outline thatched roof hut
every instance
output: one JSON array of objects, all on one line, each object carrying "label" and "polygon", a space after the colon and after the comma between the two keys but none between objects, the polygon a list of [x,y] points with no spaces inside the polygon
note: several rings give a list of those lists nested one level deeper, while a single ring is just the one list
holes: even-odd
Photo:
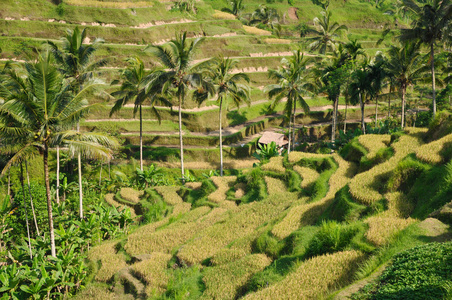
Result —
[{"label": "thatched roof hut", "polygon": [[289,141],[285,140],[285,135],[283,134],[272,132],[264,132],[264,133],[258,142],[262,144],[270,144],[271,142],[275,142],[278,147],[283,146],[289,143],[287,142]]}]

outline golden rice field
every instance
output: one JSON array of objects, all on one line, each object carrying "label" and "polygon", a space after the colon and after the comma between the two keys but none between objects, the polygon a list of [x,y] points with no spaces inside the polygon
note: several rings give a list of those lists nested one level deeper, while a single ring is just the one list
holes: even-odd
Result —
[{"label": "golden rice field", "polygon": [[264,40],[266,43],[271,44],[289,44],[293,42],[290,40],[284,39],[272,38],[268,38]]},{"label": "golden rice field", "polygon": [[307,167],[303,167],[296,165],[292,168],[303,178],[301,185],[302,188],[307,188],[313,184],[318,178],[319,177],[319,173],[315,170]]},{"label": "golden rice field", "polygon": [[125,258],[121,253],[117,253],[116,246],[118,242],[116,241],[112,241],[93,247],[89,252],[87,257],[91,260],[101,265],[95,276],[96,281],[105,282],[109,280],[120,270],[127,267],[127,264]]},{"label": "golden rice field", "polygon": [[232,14],[229,13],[216,10],[215,10],[214,14],[211,16],[215,19],[221,19],[232,20],[236,19],[236,16]]},{"label": "golden rice field", "polygon": [[269,195],[280,194],[287,193],[287,189],[285,184],[282,180],[274,178],[267,176],[264,177],[264,178],[267,189]]},{"label": "golden rice field", "polygon": [[180,187],[172,186],[158,186],[154,188],[163,198],[165,202],[173,206],[178,204],[182,204],[183,202],[182,198],[177,194],[177,191],[180,190]]},{"label": "golden rice field", "polygon": [[441,155],[441,151],[447,147],[452,147],[452,134],[449,134],[438,140],[423,145],[416,150],[416,157],[421,160],[428,163],[433,164],[437,164],[441,163],[444,159]]},{"label": "golden rice field", "polygon": [[271,263],[271,259],[263,254],[252,254],[227,264],[205,269],[203,279],[206,289],[203,295],[203,299],[235,299],[239,288],[245,284],[252,275],[262,270]]},{"label": "golden rice field", "polygon": [[382,184],[382,177],[388,174],[395,169],[399,161],[409,154],[415,152],[422,144],[421,135],[417,132],[415,132],[410,134],[401,136],[399,140],[391,145],[393,148],[395,153],[389,160],[383,163],[379,164],[367,171],[356,175],[350,182],[350,192],[355,199],[364,204],[368,205],[383,198],[383,197],[378,191],[378,186]]},{"label": "golden rice field", "polygon": [[256,299],[262,300],[285,299],[322,299],[331,289],[346,285],[351,281],[359,263],[363,260],[364,256],[362,253],[355,251],[346,251],[315,257],[307,261],[300,263],[298,267],[290,273],[281,281],[269,287],[254,293],[249,294],[243,298],[247,300]]},{"label": "golden rice field", "polygon": [[[315,230],[338,198],[339,192],[349,191],[353,199],[368,206],[381,199],[384,204],[374,212],[358,221],[362,227],[361,240],[378,249],[390,245],[398,233],[418,220],[409,217],[416,207],[407,195],[399,191],[387,192],[386,181],[399,162],[409,154],[416,153],[418,158],[432,164],[442,162],[437,159],[421,159],[429,150],[432,157],[441,151],[440,143],[448,143],[450,136],[423,146],[422,139],[425,130],[407,129],[407,133],[391,143],[390,135],[369,135],[359,137],[359,141],[368,151],[368,159],[373,159],[379,149],[390,146],[394,149],[394,155],[386,161],[375,166],[367,171],[360,173],[357,165],[342,158],[338,153],[322,154],[291,152],[288,157],[289,166],[302,177],[301,189],[289,193],[288,189],[293,183],[289,182],[283,157],[275,157],[261,167],[263,173],[257,173],[265,183],[267,193],[262,200],[245,203],[238,201],[248,193],[250,168],[238,169],[237,176],[209,177],[216,189],[212,193],[204,195],[207,204],[200,204],[184,202],[185,194],[179,195],[180,186],[156,186],[155,190],[170,207],[171,213],[161,220],[137,228],[120,243],[126,255],[117,251],[120,247],[118,242],[105,243],[90,250],[89,257],[99,267],[94,279],[102,283],[119,280],[125,271],[143,284],[146,297],[156,297],[170,290],[174,280],[173,271],[182,266],[194,266],[201,274],[198,279],[205,289],[199,299],[324,299],[331,293],[351,283],[359,266],[369,255],[349,247],[346,251],[312,257],[308,256],[294,262],[287,274],[282,279],[267,285],[254,292],[243,293],[253,276],[264,273],[273,266],[272,253],[257,253],[256,241],[268,235],[277,242],[291,241],[294,231],[304,237],[304,226],[310,226],[305,230]],[[139,203],[142,192],[131,189],[120,189],[120,197],[130,202]],[[90,288],[85,295],[96,294],[93,298],[115,299],[115,294],[105,289]],[[115,201],[114,194],[107,194],[105,199],[108,204],[118,207],[125,206]],[[325,159],[332,160],[336,166],[319,172],[312,168],[324,168]],[[186,183],[186,189],[201,191],[201,182]],[[321,187],[322,197],[312,198],[310,190]],[[234,201],[226,200],[232,191],[235,197]],[[125,257],[133,257],[131,261]]]},{"label": "golden rice field", "polygon": [[388,146],[391,140],[391,136],[389,135],[369,134],[365,134],[367,135],[363,135],[359,136],[358,140],[360,144],[364,146],[369,152],[368,151],[367,158],[369,159],[373,159],[378,151],[379,150]]},{"label": "golden rice field", "polygon": [[131,267],[133,274],[137,277],[143,280],[146,284],[146,294],[149,298],[149,296],[161,294],[166,288],[168,279],[168,276],[166,272],[167,264],[171,258],[171,254],[161,253],[155,252],[157,253],[151,253],[149,258],[134,264]]},{"label": "golden rice field", "polygon": [[279,173],[285,173],[286,170],[283,164],[284,157],[280,156],[278,156],[270,158],[269,162],[263,165],[261,168],[266,171],[271,171]]},{"label": "golden rice field", "polygon": [[271,32],[266,30],[260,29],[255,27],[243,25],[243,28],[247,33],[255,35],[271,35]]},{"label": "golden rice field", "polygon": [[139,202],[140,201],[140,197],[145,193],[142,191],[138,191],[132,188],[121,188],[120,193],[121,198],[129,202],[135,203],[135,204]]},{"label": "golden rice field", "polygon": [[401,218],[397,217],[386,217],[383,211],[382,215],[373,216],[368,218],[365,222],[369,225],[369,229],[366,233],[366,237],[370,242],[376,246],[383,246],[389,243],[394,235],[398,232],[404,229],[416,220],[410,218],[406,219]]},{"label": "golden rice field", "polygon": [[211,179],[218,189],[212,193],[208,196],[208,200],[213,202],[218,203],[222,202],[226,200],[226,192],[232,187],[236,180],[236,176],[226,176],[222,177],[216,176],[212,176]]}]

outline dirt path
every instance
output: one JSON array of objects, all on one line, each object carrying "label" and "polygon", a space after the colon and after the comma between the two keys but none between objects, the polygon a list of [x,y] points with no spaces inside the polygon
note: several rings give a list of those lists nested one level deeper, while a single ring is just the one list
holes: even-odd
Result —
[{"label": "dirt path", "polygon": [[290,7],[288,11],[288,15],[291,20],[297,20],[295,21],[299,20],[297,13],[298,8],[292,7]]}]

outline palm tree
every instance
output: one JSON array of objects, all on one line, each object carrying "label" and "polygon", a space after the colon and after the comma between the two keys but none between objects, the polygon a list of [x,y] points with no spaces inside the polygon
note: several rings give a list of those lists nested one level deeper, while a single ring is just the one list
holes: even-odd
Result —
[{"label": "palm tree", "polygon": [[265,90],[269,95],[270,99],[275,98],[271,104],[270,109],[274,110],[276,106],[282,99],[286,98],[287,100],[284,111],[289,120],[289,138],[288,151],[290,154],[291,141],[293,145],[294,143],[291,136],[291,126],[295,127],[295,118],[297,101],[301,106],[305,112],[309,112],[309,106],[303,98],[304,95],[313,90],[313,84],[311,84],[308,77],[309,75],[307,65],[310,61],[310,59],[304,59],[303,54],[298,50],[293,52],[293,56],[287,59],[283,59],[281,62],[282,66],[277,70],[269,70],[269,77],[278,80],[277,84],[268,85]]},{"label": "palm tree", "polygon": [[414,15],[414,19],[412,22],[412,28],[405,29],[401,29],[401,34],[398,38],[402,41],[413,41],[428,45],[430,53],[430,63],[432,83],[432,92],[433,116],[436,116],[436,102],[435,79],[435,57],[434,49],[436,42],[442,40],[446,29],[449,25],[452,18],[452,3],[449,1],[437,0],[433,0],[420,7],[414,0],[403,0],[404,6],[408,8]]},{"label": "palm tree", "polygon": [[[35,63],[26,63],[24,70],[13,70],[9,72],[5,85],[6,89],[2,89],[2,96],[6,101],[0,108],[0,136],[5,143],[17,144],[20,148],[9,161],[3,170],[3,174],[14,164],[20,162],[33,153],[38,153],[43,157],[49,227],[50,233],[51,255],[56,256],[53,222],[52,204],[50,191],[49,168],[48,156],[50,147],[57,145],[65,145],[71,153],[82,153],[91,157],[102,157],[111,158],[112,153],[111,149],[118,145],[117,141],[105,135],[93,133],[82,133],[69,130],[92,106],[86,104],[85,95],[92,90],[92,86],[86,87],[75,95],[52,63],[50,55],[40,55]],[[26,77],[18,76],[22,71]]]},{"label": "palm tree", "polygon": [[238,61],[228,58],[221,57],[212,59],[208,65],[212,66],[207,70],[214,86],[214,90],[213,92],[217,97],[219,105],[219,130],[220,152],[220,176],[223,176],[223,155],[222,132],[222,119],[223,103],[225,108],[226,108],[228,104],[227,100],[232,99],[235,105],[239,107],[240,103],[244,101],[249,102],[249,85],[241,84],[240,81],[249,82],[249,77],[244,73],[231,74],[231,70],[237,65]]},{"label": "palm tree", "polygon": [[197,67],[191,64],[194,52],[197,47],[202,40],[202,38],[197,38],[190,42],[187,41],[186,32],[183,32],[174,39],[169,42],[169,47],[150,45],[145,49],[156,56],[167,71],[163,72],[158,80],[164,82],[162,90],[162,94],[170,94],[174,91],[174,96],[178,99],[179,129],[180,150],[181,162],[181,168],[182,180],[184,180],[184,161],[183,148],[182,125],[182,115],[181,110],[188,91],[192,87],[199,87],[202,83],[202,77]]},{"label": "palm tree", "polygon": [[[160,122],[160,116],[154,105],[157,100],[164,101],[166,100],[162,97],[158,97],[158,92],[162,90],[161,82],[158,81],[161,72],[155,70],[149,71],[145,70],[143,61],[136,57],[127,59],[129,66],[120,74],[123,81],[118,91],[111,94],[117,99],[110,113],[110,117],[116,112],[126,105],[130,101],[134,101],[134,110],[133,112],[134,118],[138,110],[139,114],[140,130],[140,170],[143,171],[143,149],[142,126],[142,106],[146,99],[150,101],[151,108],[157,116]],[[115,80],[112,84],[117,84]],[[166,102],[164,103],[170,105],[170,104]]]},{"label": "palm tree", "polygon": [[327,9],[321,12],[322,18],[316,17],[313,20],[314,24],[317,25],[318,30],[314,31],[318,36],[307,39],[312,41],[309,45],[310,50],[319,50],[319,53],[324,54],[329,50],[335,51],[336,47],[337,39],[341,30],[348,30],[345,25],[340,25],[336,22],[331,24],[331,12]]},{"label": "palm tree", "polygon": [[381,53],[377,53],[372,62],[368,65],[369,71],[369,75],[371,87],[371,97],[375,99],[376,103],[375,112],[375,126],[377,126],[378,114],[378,98],[385,84],[385,80],[387,76],[385,68],[386,66],[386,59]]},{"label": "palm tree", "polygon": [[372,92],[371,87],[372,89],[370,73],[366,62],[364,62],[361,67],[354,70],[351,76],[352,80],[348,87],[348,94],[350,95],[351,101],[354,104],[359,103],[361,110],[361,130],[365,135],[365,127],[364,116],[365,102],[367,98]]},{"label": "palm tree", "polygon": [[236,16],[239,16],[243,9],[244,9],[243,0],[229,0],[230,8],[222,8],[222,11],[225,12],[232,14]]},{"label": "palm tree", "polygon": [[316,79],[317,89],[321,92],[326,94],[328,99],[333,102],[332,128],[331,141],[335,143],[335,138],[337,123],[337,117],[339,97],[349,77],[349,73],[352,66],[350,63],[350,56],[346,53],[341,45],[335,53],[332,59],[325,60],[317,64],[313,71]]},{"label": "palm tree", "polygon": [[400,47],[392,46],[391,47],[388,53],[390,57],[387,66],[387,70],[388,74],[392,79],[395,86],[401,94],[402,102],[402,107],[401,126],[404,127],[405,123],[406,90],[408,86],[422,79],[424,71],[422,58],[419,52],[419,43],[408,42]]},{"label": "palm tree", "polygon": [[250,23],[252,25],[261,23],[261,24],[273,26],[273,24],[275,24],[279,23],[280,18],[279,14],[277,10],[273,8],[271,8],[264,4],[260,4],[258,8],[252,13]]},{"label": "palm tree", "polygon": [[[99,45],[103,43],[104,39],[96,38],[92,44],[84,44],[87,38],[87,29],[80,30],[77,26],[74,30],[68,29],[65,36],[61,38],[63,44],[61,51],[56,44],[50,41],[46,41],[59,67],[59,70],[63,76],[71,81],[71,85],[74,95],[83,89],[83,85],[89,80],[93,78],[94,71],[98,69],[106,64],[106,60],[93,61],[92,57]],[[77,156],[78,166],[80,218],[83,218],[83,203],[82,172],[81,157],[79,153]],[[56,145],[57,149],[57,204],[59,201],[59,145]],[[78,122],[76,125],[78,132],[80,126]]]}]

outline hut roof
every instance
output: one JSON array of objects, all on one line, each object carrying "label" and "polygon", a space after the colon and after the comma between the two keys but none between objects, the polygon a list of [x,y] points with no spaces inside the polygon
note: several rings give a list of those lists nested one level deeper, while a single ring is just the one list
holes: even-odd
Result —
[{"label": "hut roof", "polygon": [[271,142],[275,142],[277,146],[282,146],[288,144],[288,141],[284,139],[286,135],[282,134],[273,132],[264,132],[264,133],[258,142],[262,144],[270,144]]}]

